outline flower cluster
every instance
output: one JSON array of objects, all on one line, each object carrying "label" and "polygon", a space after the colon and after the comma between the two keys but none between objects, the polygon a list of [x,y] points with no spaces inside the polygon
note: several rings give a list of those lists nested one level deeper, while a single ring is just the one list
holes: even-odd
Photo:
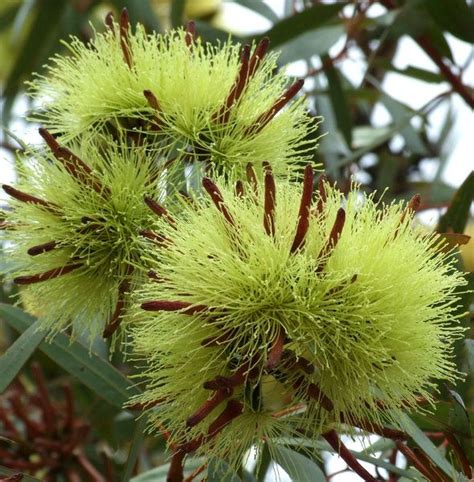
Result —
[{"label": "flower cluster", "polygon": [[10,197],[10,211],[4,213],[2,238],[11,241],[5,248],[8,259],[8,276],[17,284],[23,286],[32,310],[42,313],[43,326],[55,332],[71,325],[75,333],[88,332],[92,338],[103,330],[105,336],[109,336],[118,328],[129,291],[135,289],[145,275],[137,267],[142,267],[141,254],[151,238],[156,242],[160,241],[150,229],[154,219],[153,213],[145,203],[144,198],[151,200],[161,194],[156,181],[161,171],[142,148],[110,143],[105,151],[90,143],[84,143],[73,151],[60,145],[48,131],[42,129],[41,133],[50,147],[50,153],[35,152],[20,168],[19,179],[15,187],[3,185],[4,190]]},{"label": "flower cluster", "polygon": [[265,38],[256,45],[243,47],[229,42],[216,46],[204,43],[196,35],[192,23],[187,30],[178,29],[162,35],[148,35],[140,24],[132,33],[125,10],[118,24],[108,17],[109,29],[104,33],[97,33],[91,44],[85,45],[77,38],[67,45],[72,55],[55,57],[46,77],[40,77],[33,83],[33,95],[45,98],[43,112],[34,118],[67,141],[104,131],[111,134],[125,128],[134,139],[146,137],[148,144],[159,148],[170,164],[202,162],[201,166],[241,173],[248,161],[260,166],[263,161],[271,159],[275,170],[282,174],[286,173],[290,165],[310,159],[314,153],[316,121],[305,110],[302,99],[292,100],[304,84],[301,79],[289,86],[284,72],[275,73],[277,54],[267,53],[269,42]]},{"label": "flower cluster", "polygon": [[315,150],[317,121],[306,112],[301,98],[302,79],[289,85],[283,72],[275,73],[277,54],[268,53],[268,39],[242,47],[229,42],[215,46],[200,41],[192,25],[163,35],[147,34],[140,25],[133,32],[125,10],[117,23],[109,14],[106,31],[85,46],[76,38],[68,45],[71,55],[55,57],[46,77],[39,76],[32,85],[34,98],[45,98],[42,111],[34,117],[47,127],[39,130],[49,150],[28,152],[15,186],[2,186],[11,199],[0,225],[8,259],[8,274],[42,315],[43,325],[54,333],[70,326],[73,333],[108,337],[131,325],[131,344],[137,358],[145,361],[146,390],[131,402],[145,408],[154,428],[164,428],[173,453],[168,480],[181,482],[185,458],[190,454],[221,456],[237,467],[248,450],[265,442],[271,450],[276,437],[324,437],[366,481],[374,480],[340,443],[333,428],[344,423],[386,435],[385,422],[396,424],[396,409],[416,406],[420,398],[431,401],[437,380],[453,381],[458,375],[451,360],[452,344],[462,333],[456,322],[459,287],[464,283],[440,237],[411,227],[417,197],[408,203],[379,204],[353,186],[347,197],[321,176],[315,193],[313,167],[308,163],[301,186],[291,182],[297,166],[311,162]]},{"label": "flower cluster", "polygon": [[185,455],[194,451],[200,454],[212,453],[238,464],[249,448],[273,437],[304,431],[312,435],[328,432],[333,424],[344,422],[358,426],[395,420],[390,409],[416,405],[420,396],[431,400],[432,379],[452,380],[456,375],[449,357],[451,341],[460,335],[460,329],[454,326],[456,299],[455,288],[463,284],[463,276],[455,273],[438,237],[411,229],[412,210],[400,204],[380,205],[353,189],[346,200],[339,190],[322,181],[313,203],[313,170],[307,166],[302,188],[275,179],[268,165],[262,183],[249,166],[247,182],[232,186],[223,182],[216,184],[206,178],[202,183],[210,198],[198,201],[198,206],[183,206],[183,214],[171,224],[163,221],[160,230],[168,240],[159,257],[152,251],[148,254],[157,276],[135,294],[141,304],[134,331],[136,353],[143,355],[149,363],[147,390],[137,400],[149,407],[154,426],[166,425],[171,433],[170,445],[174,448],[172,471],[179,473]]}]

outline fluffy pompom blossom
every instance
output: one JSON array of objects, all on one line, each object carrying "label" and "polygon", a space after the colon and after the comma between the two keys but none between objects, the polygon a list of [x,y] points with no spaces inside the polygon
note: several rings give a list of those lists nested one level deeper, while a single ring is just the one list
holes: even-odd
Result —
[{"label": "fluffy pompom blossom", "polygon": [[98,33],[88,46],[75,37],[68,46],[71,55],[53,58],[46,77],[39,76],[33,84],[33,96],[43,101],[43,113],[36,115],[36,119],[67,141],[87,133],[103,131],[113,134],[116,128],[126,128],[132,137],[146,136],[148,145],[158,146],[171,163],[203,161],[205,166],[216,166],[227,171],[236,168],[239,173],[249,161],[259,167],[265,159],[273,159],[275,172],[285,174],[289,164],[309,160],[313,155],[316,141],[313,135],[318,123],[306,112],[302,98],[292,100],[304,84],[301,79],[288,87],[288,79],[282,72],[275,74],[277,54],[267,52],[268,42],[265,38],[257,45],[244,47],[228,42],[215,46],[202,42],[194,33],[193,28],[173,30],[165,34],[147,34],[140,24],[132,33],[125,10],[118,25],[108,16],[108,30],[104,33]]},{"label": "fluffy pompom blossom", "polygon": [[255,173],[249,168],[249,183],[238,182],[234,188],[204,178],[203,184],[212,202],[200,201],[198,207],[187,207],[173,224],[163,223],[162,231],[168,240],[166,249],[148,254],[155,263],[156,278],[138,292],[140,323],[133,326],[135,350],[149,363],[145,393],[134,400],[148,409],[153,427],[165,427],[170,433],[169,445],[174,449],[169,480],[178,480],[184,457],[191,452],[222,457],[237,465],[251,446],[278,435],[325,434],[335,424],[345,422],[357,426],[395,421],[391,409],[416,406],[420,396],[431,400],[435,380],[451,380],[457,376],[451,359],[452,341],[462,334],[454,316],[458,301],[455,289],[464,284],[463,276],[455,271],[439,237],[412,229],[412,209],[401,204],[382,205],[352,189],[347,198],[338,190],[320,181],[316,199],[312,203],[313,171],[308,165],[302,189],[287,182],[276,182],[268,166],[263,183],[257,183]]},{"label": "fluffy pompom blossom", "polygon": [[128,301],[127,291],[135,288],[144,277],[142,271],[133,268],[141,265],[141,254],[151,240],[159,243],[159,238],[149,229],[156,217],[150,209],[154,203],[151,198],[159,197],[159,168],[149,160],[144,149],[107,142],[107,149],[100,149],[92,144],[84,144],[74,152],[58,144],[49,132],[42,128],[41,133],[49,145],[52,152],[32,152],[30,158],[20,166],[16,187],[3,185],[3,189],[10,197],[9,210],[2,213],[4,220],[1,225],[2,239],[8,241],[5,250],[8,275],[15,283],[24,287],[22,291],[30,302],[30,308],[42,315],[43,326],[56,332],[72,324],[73,332],[87,332],[93,337],[105,328],[104,336],[109,336],[117,329]]}]

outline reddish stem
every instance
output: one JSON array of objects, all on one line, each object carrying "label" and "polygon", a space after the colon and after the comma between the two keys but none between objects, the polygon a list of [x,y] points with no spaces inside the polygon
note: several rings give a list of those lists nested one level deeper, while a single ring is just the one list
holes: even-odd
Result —
[{"label": "reddish stem", "polygon": [[354,472],[362,478],[366,482],[378,482],[359,462],[354,456],[340,440],[335,430],[331,430],[323,434],[323,437],[329,444],[340,456]]}]

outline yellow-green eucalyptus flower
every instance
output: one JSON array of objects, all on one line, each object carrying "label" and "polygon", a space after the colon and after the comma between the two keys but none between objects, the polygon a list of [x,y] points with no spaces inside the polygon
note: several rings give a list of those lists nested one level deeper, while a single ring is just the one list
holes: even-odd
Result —
[{"label": "yellow-green eucalyptus flower", "polygon": [[416,406],[421,396],[431,401],[436,380],[453,380],[457,375],[452,359],[452,342],[462,334],[455,315],[459,302],[455,289],[465,284],[462,274],[456,271],[440,237],[412,228],[413,209],[400,203],[380,204],[353,188],[346,198],[338,189],[322,181],[313,203],[313,170],[307,167],[302,188],[275,179],[268,165],[262,184],[250,167],[248,182],[231,185],[206,178],[202,183],[210,199],[199,200],[197,207],[185,206],[172,225],[163,221],[160,231],[167,239],[166,249],[146,254],[150,263],[155,263],[156,277],[135,294],[138,300],[133,334],[135,352],[148,362],[146,390],[134,400],[150,410],[151,427],[165,426],[171,435],[170,444],[174,450],[170,474],[178,480],[184,457],[191,452],[225,458],[237,466],[249,448],[266,440],[271,448],[272,436],[304,432],[313,436],[324,433],[334,444],[333,424],[347,423],[376,431],[381,422],[396,422],[392,409]]},{"label": "yellow-green eucalyptus flower", "polygon": [[195,34],[193,28],[173,30],[163,35],[147,34],[140,24],[132,33],[125,10],[117,24],[109,16],[107,22],[109,27],[105,33],[96,33],[94,40],[86,46],[75,37],[66,45],[70,52],[69,56],[55,56],[47,69],[47,76],[39,76],[32,85],[33,96],[42,102],[42,112],[34,117],[65,141],[100,132],[113,133],[116,128],[126,127],[131,136],[146,136],[148,145],[156,146],[170,163],[203,161],[203,166],[218,167],[220,172],[234,170],[241,175],[247,163],[252,161],[258,169],[263,161],[272,158],[277,174],[286,174],[289,165],[311,160],[317,143],[314,134],[318,122],[305,110],[303,97],[293,100],[304,83],[300,79],[288,88],[288,79],[283,72],[275,74],[277,53],[267,53],[268,40],[264,39],[257,45],[243,47],[230,41],[216,46],[202,42]]},{"label": "yellow-green eucalyptus flower", "polygon": [[75,333],[87,333],[92,337],[102,332],[107,338],[116,331],[128,302],[128,292],[137,287],[144,277],[141,267],[141,255],[147,244],[161,240],[150,228],[156,217],[144,201],[144,197],[158,198],[161,192],[157,181],[161,171],[147,155],[145,148],[135,147],[129,148],[123,143],[106,142],[107,149],[99,149],[96,145],[84,143],[73,151],[60,145],[46,129],[40,129],[50,148],[48,152],[31,152],[28,159],[21,164],[16,186],[3,185],[3,189],[10,197],[9,209],[4,212],[2,239],[8,241],[5,248],[9,278],[22,285],[31,310],[41,313],[43,326],[54,333],[70,325]]}]

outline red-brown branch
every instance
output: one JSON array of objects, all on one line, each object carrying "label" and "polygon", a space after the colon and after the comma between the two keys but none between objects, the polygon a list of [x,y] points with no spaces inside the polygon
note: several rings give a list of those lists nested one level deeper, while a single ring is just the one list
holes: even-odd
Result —
[{"label": "red-brown branch", "polygon": [[358,475],[366,482],[378,482],[359,462],[354,456],[340,440],[335,430],[331,430],[323,434],[323,437],[329,444],[340,456],[354,472]]},{"label": "red-brown branch", "polygon": [[463,84],[463,83],[461,78],[452,72],[448,65],[447,66],[442,56],[436,48],[432,44],[429,38],[425,36],[419,36],[416,40],[420,46],[427,54],[439,69],[441,73],[454,90],[462,97],[471,108],[474,108],[474,90]]}]

